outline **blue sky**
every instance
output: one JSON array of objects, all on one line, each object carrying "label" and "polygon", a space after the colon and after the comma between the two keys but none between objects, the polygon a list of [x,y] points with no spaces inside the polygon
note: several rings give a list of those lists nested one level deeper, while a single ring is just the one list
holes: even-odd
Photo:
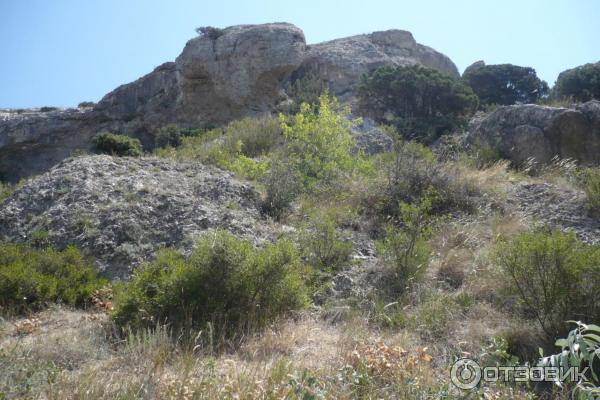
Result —
[{"label": "blue sky", "polygon": [[224,0],[0,0],[0,107],[73,106],[84,100],[98,101],[102,96],[119,85],[135,80],[161,63],[175,59],[197,26],[209,25],[223,27],[236,24],[281,21],[291,22],[303,29],[309,44],[350,35],[394,28],[410,30],[418,41],[446,54],[456,63],[460,71],[473,62],[482,59],[489,63],[509,63],[534,67],[542,78],[553,84],[560,71],[585,63],[600,61],[600,1],[590,0],[507,0],[397,1],[371,0],[367,1],[347,0],[259,0],[242,1]]}]

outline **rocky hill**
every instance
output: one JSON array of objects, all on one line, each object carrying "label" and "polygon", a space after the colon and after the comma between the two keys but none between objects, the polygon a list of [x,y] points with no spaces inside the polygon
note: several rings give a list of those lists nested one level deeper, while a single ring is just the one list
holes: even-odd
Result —
[{"label": "rocky hill", "polygon": [[175,246],[189,251],[199,235],[216,228],[226,229],[242,237],[246,236],[256,242],[268,236],[256,205],[257,195],[251,187],[233,179],[229,173],[199,164],[179,163],[152,158],[120,158],[108,156],[85,156],[66,160],[48,172],[27,183],[2,204],[0,211],[0,240],[21,242],[26,241],[40,242],[62,248],[71,243],[89,251],[97,261],[98,269],[112,277],[126,277],[140,261],[150,258],[158,248]]},{"label": "rocky hill", "polygon": [[354,88],[361,75],[383,65],[419,64],[437,69],[454,76],[458,76],[457,68],[448,57],[430,48],[417,43],[409,32],[397,30],[378,32],[341,39],[314,45],[307,45],[302,30],[293,25],[285,23],[234,26],[221,30],[217,29],[188,41],[180,56],[173,62],[167,62],[134,82],[119,87],[107,95],[93,108],[48,111],[34,110],[21,111],[7,110],[0,112],[0,176],[5,180],[16,181],[23,177],[42,173],[77,150],[88,150],[92,136],[100,131],[109,130],[139,138],[147,149],[153,147],[155,130],[169,123],[175,123],[186,126],[196,126],[208,123],[217,125],[245,116],[269,113],[290,99],[285,90],[291,80],[300,79],[309,73],[327,84],[333,94],[347,101],[351,100]]}]

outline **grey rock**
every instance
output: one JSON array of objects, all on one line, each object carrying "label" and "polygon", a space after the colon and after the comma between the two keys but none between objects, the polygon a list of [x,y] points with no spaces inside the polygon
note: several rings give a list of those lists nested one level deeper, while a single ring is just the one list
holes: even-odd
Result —
[{"label": "grey rock", "polygon": [[386,133],[370,118],[363,118],[362,123],[353,128],[353,133],[356,140],[356,144],[358,149],[364,152],[364,154],[369,155],[392,151],[393,150],[394,142],[392,138]]},{"label": "grey rock", "polygon": [[516,185],[509,192],[509,201],[515,205],[518,212],[525,217],[544,224],[554,229],[573,232],[584,242],[592,244],[600,244],[600,221],[589,216],[585,205],[586,197],[582,191],[563,186],[546,183],[522,183]]},{"label": "grey rock", "polygon": [[540,163],[549,163],[555,157],[572,159],[586,165],[596,165],[600,163],[600,102],[594,100],[571,108],[558,108],[527,104],[501,107],[487,115],[483,117],[479,116],[471,121],[467,141],[470,145],[487,147],[498,150],[501,156],[510,160],[517,166],[522,166],[531,158]]},{"label": "grey rock", "polygon": [[417,43],[411,33],[403,30],[389,30],[344,38],[309,46],[306,58],[299,70],[295,72],[296,78],[309,74],[319,77],[327,83],[332,94],[336,95],[343,101],[350,100],[353,96],[355,87],[362,75],[385,65],[412,65],[417,64],[436,69],[455,77],[459,76],[456,66],[448,57],[426,46]]},{"label": "grey rock", "polygon": [[144,260],[150,259],[158,248],[175,246],[189,252],[198,237],[219,227],[258,244],[270,237],[256,205],[258,196],[250,186],[238,182],[228,173],[199,164],[184,164],[153,158],[122,158],[101,155],[79,157],[66,160],[48,172],[28,182],[9,197],[0,207],[0,240],[18,242],[29,241],[36,231],[47,231],[49,244],[61,248],[69,244],[76,244],[96,257],[98,269],[110,277],[127,278],[134,267]]}]

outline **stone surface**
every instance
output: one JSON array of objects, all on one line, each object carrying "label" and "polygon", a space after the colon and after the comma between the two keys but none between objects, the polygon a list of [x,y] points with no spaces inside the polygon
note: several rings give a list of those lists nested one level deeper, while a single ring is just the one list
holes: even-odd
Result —
[{"label": "stone surface", "polygon": [[353,132],[356,140],[356,144],[358,149],[363,151],[365,155],[370,155],[379,153],[388,152],[393,150],[394,142],[392,138],[387,134],[370,118],[363,118],[361,124],[353,128]]},{"label": "stone surface", "polygon": [[122,158],[100,155],[68,159],[48,172],[28,182],[0,205],[0,240],[16,242],[31,240],[37,232],[48,232],[48,243],[59,248],[74,244],[91,253],[97,261],[98,268],[110,277],[126,278],[137,264],[151,257],[158,248],[172,245],[187,251],[192,248],[197,236],[218,228],[226,229],[239,236],[250,239],[257,243],[268,237],[267,229],[256,206],[257,196],[252,188],[233,179],[229,173],[197,164],[184,164],[152,158]]},{"label": "stone surface", "polygon": [[310,74],[321,78],[326,81],[329,86],[331,93],[344,100],[351,99],[355,87],[362,75],[385,65],[409,65],[418,64],[439,70],[455,77],[459,76],[456,66],[448,57],[426,46],[417,43],[411,33],[403,30],[389,30],[344,38],[309,46],[305,60],[299,70],[295,72],[295,79]]},{"label": "stone surface", "polygon": [[501,107],[485,116],[478,116],[471,123],[466,141],[472,145],[493,148],[499,151],[501,156],[510,160],[517,166],[525,165],[530,157],[541,163],[548,163],[555,157],[573,159],[584,165],[597,165],[600,161],[600,102],[595,100],[569,108],[558,108],[527,104]]}]

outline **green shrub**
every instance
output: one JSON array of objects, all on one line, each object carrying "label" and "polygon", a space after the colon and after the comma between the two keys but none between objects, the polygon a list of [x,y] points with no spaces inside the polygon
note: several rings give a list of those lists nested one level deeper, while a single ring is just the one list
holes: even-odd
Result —
[{"label": "green shrub", "polygon": [[44,106],[40,108],[40,112],[49,112],[58,110],[58,107]]},{"label": "green shrub", "polygon": [[82,101],[84,102],[80,102],[78,105],[79,108],[90,108],[95,106],[96,104],[95,102],[89,101]]},{"label": "green shrub", "polygon": [[582,102],[594,99],[600,99],[600,62],[596,63],[591,63],[561,72],[558,77],[555,85],[553,88],[553,96],[556,98],[570,98]]},{"label": "green shrub", "polygon": [[564,331],[564,320],[600,320],[600,305],[597,301],[597,295],[600,289],[600,247],[588,245],[578,240],[573,233],[564,233],[559,231],[539,230],[519,234],[510,240],[503,240],[499,243],[495,252],[495,259],[502,269],[509,277],[508,287],[521,301],[527,314],[535,317],[544,331],[551,337]]},{"label": "green shrub", "polygon": [[161,250],[155,260],[138,267],[126,288],[117,294],[113,317],[119,326],[137,329],[168,323],[173,329],[173,333],[207,328],[207,324],[211,324],[213,331],[223,336],[230,337],[247,329],[258,329],[274,319],[304,305],[307,300],[307,292],[302,277],[303,269],[293,243],[282,240],[258,250],[254,249],[251,243],[237,238],[227,232],[219,231],[212,236],[203,238],[188,258],[173,250]]},{"label": "green shrub", "polygon": [[355,144],[351,129],[353,122],[348,119],[349,108],[340,109],[337,100],[323,93],[319,98],[319,105],[314,107],[307,104],[302,104],[300,112],[287,121],[286,117],[280,115],[281,124],[286,143],[286,152],[288,160],[295,169],[301,174],[304,187],[310,189],[318,183],[327,184],[332,182],[342,175],[351,173],[355,166],[356,157],[352,153]]},{"label": "green shrub", "polygon": [[430,149],[416,142],[406,142],[398,140],[393,153],[385,155],[381,169],[386,173],[386,181],[382,190],[376,188],[375,192],[381,192],[382,197],[379,211],[385,215],[398,216],[400,212],[398,205],[402,202],[416,204],[427,198],[431,203],[431,211],[437,214],[455,210],[472,211],[476,208],[476,200],[479,195],[479,189],[470,181],[461,176],[460,171],[438,161]]},{"label": "green shrub", "polygon": [[481,105],[511,105],[517,103],[534,103],[546,97],[549,91],[548,84],[538,78],[535,69],[528,67],[523,67],[510,64],[499,64],[497,65],[486,65],[472,66],[465,71],[462,78],[473,90],[478,97]]},{"label": "green shrub", "polygon": [[212,40],[216,40],[217,39],[225,33],[224,29],[210,26],[203,26],[205,27],[200,27],[196,28],[196,33],[201,36],[205,36]]},{"label": "green shrub", "polygon": [[464,126],[467,122],[468,117],[476,110],[478,103],[477,97],[470,88],[460,80],[444,74],[436,70],[418,66],[403,66],[393,67],[382,67],[363,77],[359,86],[360,109],[377,121],[389,124],[393,124],[406,139],[417,139],[426,143],[431,143],[442,135],[453,131]]},{"label": "green shrub", "polygon": [[31,310],[38,310],[50,303],[58,302],[75,306],[85,306],[90,296],[93,292],[106,284],[104,280],[98,277],[93,264],[87,259],[74,247],[68,247],[64,250],[58,251],[49,248],[40,250],[19,244],[0,244],[0,309],[7,311],[20,313]]},{"label": "green shrub", "polygon": [[333,212],[328,210],[323,212],[319,212],[310,219],[300,239],[301,247],[309,264],[317,268],[322,269],[336,270],[344,264],[350,261],[350,257],[353,250],[353,245],[350,239],[338,231],[336,218]]},{"label": "green shrub", "polygon": [[405,203],[400,203],[400,227],[388,226],[384,238],[377,242],[377,251],[392,274],[389,280],[391,294],[400,294],[415,283],[421,281],[427,269],[431,253],[427,240],[430,232],[430,213],[431,203],[425,199],[420,205],[416,206]]},{"label": "green shrub", "polygon": [[182,141],[182,133],[180,128],[177,125],[171,124],[161,128],[156,135],[155,140],[155,148],[173,147],[177,147],[181,145]]},{"label": "green shrub", "polygon": [[[232,153],[239,152],[248,157],[257,157],[266,155],[275,148],[281,145],[283,140],[282,131],[279,121],[275,118],[269,117],[261,117],[257,118],[246,118],[229,123],[224,130],[224,138],[225,144]],[[237,148],[241,142],[241,148]]]},{"label": "green shrub", "polygon": [[261,207],[263,212],[277,220],[280,220],[285,215],[291,204],[301,191],[301,178],[299,173],[288,163],[279,159],[275,159],[271,163],[270,169],[261,177],[261,182],[264,186],[265,196],[261,203]]},{"label": "green shrub", "polygon": [[575,177],[577,182],[583,189],[586,195],[586,207],[590,215],[596,218],[600,218],[600,168],[586,168],[588,169],[583,169],[576,172]]},{"label": "green shrub", "polygon": [[117,156],[130,156],[135,157],[143,155],[140,140],[123,135],[118,135],[107,132],[103,132],[96,135],[93,140],[93,144],[98,152]]},{"label": "green shrub", "polygon": [[234,172],[238,175],[248,179],[259,179],[269,167],[268,163],[264,158],[271,150],[279,146],[283,140],[278,120],[270,117],[262,117],[260,118],[245,118],[241,120],[231,122],[226,127],[207,131],[184,129],[171,125],[162,129],[157,136],[157,148],[155,152],[159,157],[170,158],[183,161],[199,161],[214,165]]},{"label": "green shrub", "polygon": [[314,74],[309,73],[302,77],[292,80],[286,91],[290,98],[292,99],[293,103],[286,111],[289,113],[296,113],[300,111],[300,107],[302,103],[313,104],[319,104],[319,97],[323,94],[328,91],[328,85],[326,81]]},{"label": "green shrub", "polygon": [[6,199],[13,193],[16,188],[16,186],[11,184],[0,181],[0,203],[4,201]]}]

